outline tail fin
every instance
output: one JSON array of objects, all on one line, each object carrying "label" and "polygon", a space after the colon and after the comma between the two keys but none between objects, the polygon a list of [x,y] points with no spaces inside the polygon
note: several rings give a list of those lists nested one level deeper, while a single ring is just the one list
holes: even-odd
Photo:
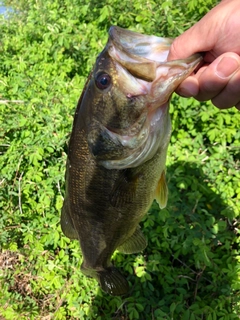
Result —
[{"label": "tail fin", "polygon": [[115,296],[128,294],[129,288],[128,282],[116,268],[112,267],[111,267],[101,271],[97,272],[100,285],[103,291],[104,291],[109,294]]}]

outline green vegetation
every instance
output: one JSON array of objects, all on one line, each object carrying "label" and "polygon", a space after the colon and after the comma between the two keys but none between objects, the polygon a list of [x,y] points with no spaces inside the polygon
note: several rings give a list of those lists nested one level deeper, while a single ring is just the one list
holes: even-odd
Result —
[{"label": "green vegetation", "polygon": [[100,290],[95,280],[87,278],[80,273],[81,255],[78,241],[71,241],[62,235],[59,222],[64,190],[64,177],[67,145],[76,104],[84,84],[97,55],[103,48],[107,39],[107,30],[112,24],[149,34],[174,37],[188,28],[217,3],[213,0],[158,0],[121,0],[93,1],[81,0],[7,0],[7,4],[14,8],[16,13],[9,13],[8,19],[1,15],[0,62],[0,319],[84,319],[201,320],[230,320],[239,319],[240,309],[240,256],[239,251],[240,165],[240,112],[234,109],[220,111],[209,102],[201,104],[193,99],[183,99],[174,94],[171,106],[173,129],[167,164],[167,177],[170,191],[168,206],[160,212],[155,202],[142,224],[142,229],[148,239],[149,246],[142,254],[130,255],[114,254],[114,262],[125,273],[131,285],[131,291],[129,297],[110,297]]}]

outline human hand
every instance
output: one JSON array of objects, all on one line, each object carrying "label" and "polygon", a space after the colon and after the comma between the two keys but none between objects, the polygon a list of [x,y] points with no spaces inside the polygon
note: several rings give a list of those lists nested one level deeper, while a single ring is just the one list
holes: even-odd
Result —
[{"label": "human hand", "polygon": [[185,58],[197,52],[203,52],[203,63],[196,73],[187,78],[178,88],[176,92],[181,96],[188,97],[192,96],[200,101],[212,100],[214,105],[222,109],[234,106],[240,110],[240,39],[239,35],[240,25],[240,4],[239,0],[223,0],[222,2],[206,14],[201,20],[188,30],[174,40],[169,53],[168,60],[172,60]]}]

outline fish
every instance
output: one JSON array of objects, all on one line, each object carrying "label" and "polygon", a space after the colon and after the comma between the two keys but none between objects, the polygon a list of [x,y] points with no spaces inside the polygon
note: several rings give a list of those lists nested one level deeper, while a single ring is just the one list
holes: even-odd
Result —
[{"label": "fish", "polygon": [[200,53],[183,60],[166,61],[172,39],[146,35],[118,27],[113,25],[109,30],[109,36],[106,46],[98,56],[77,104],[69,143],[65,177],[65,195],[61,215],[61,227],[65,237],[79,240],[83,258],[81,270],[85,275],[96,279],[103,291],[113,296],[126,295],[129,291],[129,282],[114,265],[111,258],[115,250],[127,254],[138,253],[146,248],[147,241],[140,228],[139,223],[148,211],[155,198],[161,209],[167,205],[168,191],[166,180],[166,156],[171,134],[171,122],[169,112],[169,102],[172,94],[179,84],[192,73],[202,59]]}]

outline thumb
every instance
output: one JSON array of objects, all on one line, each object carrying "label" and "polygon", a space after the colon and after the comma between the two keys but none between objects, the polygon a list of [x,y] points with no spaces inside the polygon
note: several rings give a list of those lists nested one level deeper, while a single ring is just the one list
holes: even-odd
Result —
[{"label": "thumb", "polygon": [[[184,59],[195,53],[201,53],[205,52],[204,59],[207,62],[211,62],[218,56],[225,52],[231,51],[239,54],[239,41],[238,43],[239,36],[237,32],[239,24],[239,0],[223,0],[212,9],[199,21],[189,29],[173,41],[169,51],[168,60]],[[229,36],[232,39],[229,43]]]},{"label": "thumb", "polygon": [[199,53],[209,51],[214,47],[214,41],[210,40],[215,38],[209,36],[210,31],[204,26],[201,20],[174,40],[170,48],[167,60],[185,59],[195,53]]}]

